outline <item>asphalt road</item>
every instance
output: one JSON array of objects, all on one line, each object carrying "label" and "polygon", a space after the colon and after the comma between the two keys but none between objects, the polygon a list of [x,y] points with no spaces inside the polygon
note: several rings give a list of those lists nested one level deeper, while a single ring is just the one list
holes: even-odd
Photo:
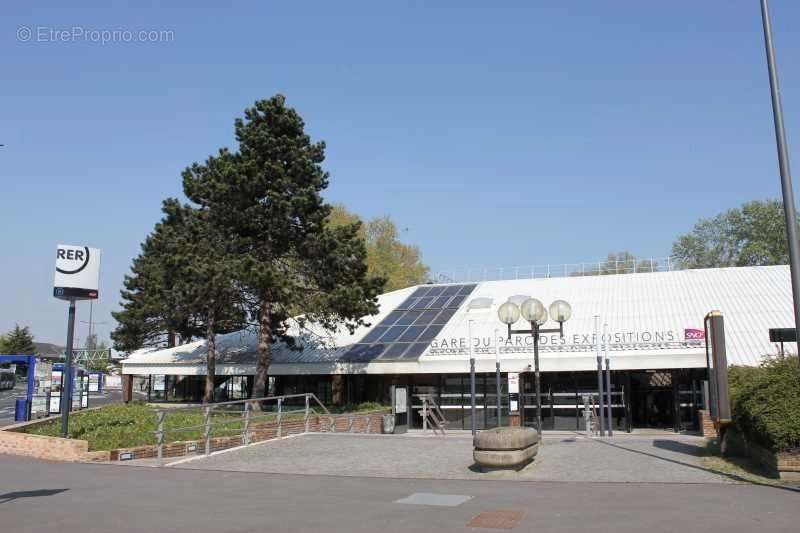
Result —
[{"label": "asphalt road", "polygon": [[[0,427],[12,424],[14,423],[15,407],[15,402],[16,398],[25,396],[26,383],[17,383],[14,389],[0,391]],[[91,394],[89,398],[89,407],[92,407],[121,402],[122,398],[121,390],[106,391],[102,394]]]},{"label": "asphalt road", "polygon": [[134,532],[192,532],[237,533],[276,531],[297,532],[340,531],[354,532],[435,531],[477,531],[466,524],[484,512],[501,511],[515,531],[670,533],[677,531],[764,532],[796,532],[800,514],[800,493],[786,488],[740,484],[695,484],[457,481],[271,474],[98,465],[60,464],[0,456],[0,516],[3,532],[115,533]]}]

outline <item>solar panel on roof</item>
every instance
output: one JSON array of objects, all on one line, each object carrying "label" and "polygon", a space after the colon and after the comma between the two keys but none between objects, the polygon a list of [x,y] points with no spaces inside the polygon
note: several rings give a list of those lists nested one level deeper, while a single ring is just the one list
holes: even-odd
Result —
[{"label": "solar panel on roof", "polygon": [[415,320],[414,325],[426,325],[431,323],[440,312],[439,310],[427,310],[422,312],[419,317]]},{"label": "solar panel on roof", "polygon": [[414,309],[422,309],[427,308],[429,304],[433,302],[434,298],[424,297],[418,300],[412,307]]},{"label": "solar panel on roof", "polygon": [[458,295],[453,297],[447,305],[448,308],[458,308],[463,302],[466,299],[467,295],[462,295]]},{"label": "solar panel on roof", "polygon": [[441,311],[432,322],[434,324],[439,324],[443,325],[447,323],[450,319],[458,310],[454,308],[449,308]]},{"label": "solar panel on roof", "polygon": [[430,343],[443,328],[474,288],[476,284],[462,284],[460,285],[439,285],[419,287],[410,296],[393,310],[378,324],[363,337],[360,342],[354,345],[342,356],[343,360],[355,362],[368,362],[377,358],[383,360],[416,359],[424,353]]},{"label": "solar panel on roof", "polygon": [[472,284],[468,285],[462,285],[458,293],[458,294],[463,295],[468,295],[473,291],[476,286],[475,284]]},{"label": "solar panel on roof", "polygon": [[386,325],[386,326],[394,324],[399,318],[401,318],[405,311],[399,310],[395,310],[390,313],[381,321],[381,325]]},{"label": "solar panel on roof", "polygon": [[453,285],[445,288],[444,292],[443,290],[443,295],[448,295],[452,296],[457,294],[460,288],[461,287],[457,285]]},{"label": "solar panel on roof", "polygon": [[360,342],[363,343],[370,343],[378,340],[389,328],[379,325],[375,327],[368,333],[364,337]]},{"label": "solar panel on roof", "polygon": [[389,342],[395,341],[405,330],[407,326],[392,326],[381,336],[379,340],[384,343]]},{"label": "solar panel on roof", "polygon": [[416,304],[419,299],[413,296],[408,298],[397,307],[396,310],[400,310],[409,309],[415,304]]},{"label": "solar panel on roof", "polygon": [[426,296],[433,297],[439,296],[444,292],[445,288],[445,286],[432,286]]},{"label": "solar panel on roof", "polygon": [[403,316],[396,322],[396,325],[409,325],[413,323],[422,313],[422,311],[411,310],[405,312]]},{"label": "solar panel on roof", "polygon": [[416,341],[419,336],[426,328],[426,326],[414,325],[408,328],[397,340],[400,342],[411,342]]},{"label": "solar panel on roof", "polygon": [[385,349],[383,353],[377,359],[397,359],[401,358],[403,354],[408,348],[411,345],[407,343],[394,343]]},{"label": "solar panel on roof", "polygon": [[416,339],[419,342],[429,342],[433,340],[443,328],[443,325],[432,325],[427,327],[423,333]]},{"label": "solar panel on roof", "polygon": [[436,299],[430,306],[430,308],[436,309],[440,309],[445,307],[447,303],[451,298],[451,296],[447,295],[449,296],[441,296]]},{"label": "solar panel on roof", "polygon": [[420,342],[411,344],[407,351],[401,357],[404,359],[414,358],[415,359],[420,357],[430,344],[427,342]]}]

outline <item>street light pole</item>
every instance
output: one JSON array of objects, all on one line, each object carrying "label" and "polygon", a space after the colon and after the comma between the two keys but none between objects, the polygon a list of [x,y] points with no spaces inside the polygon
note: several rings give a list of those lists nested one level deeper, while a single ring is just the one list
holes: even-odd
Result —
[{"label": "street light pole", "polygon": [[603,340],[605,364],[606,371],[605,376],[606,394],[607,400],[606,404],[607,414],[606,420],[607,424],[607,434],[609,437],[613,436],[613,426],[612,422],[613,418],[612,409],[611,374],[610,367],[610,361],[608,355],[608,348],[607,325],[608,324],[604,323],[603,330]]},{"label": "street light pole", "polygon": [[[798,242],[796,214],[787,145],[785,135],[781,97],[772,34],[771,23],[768,6],[768,0],[761,0],[761,8],[763,28],[771,95],[775,133],[776,138],[783,203],[789,250],[789,257],[796,331],[800,331],[800,249]],[[798,357],[800,357],[800,336],[797,341]]]},{"label": "street light pole", "polygon": [[542,432],[541,400],[540,368],[539,361],[539,347],[540,331],[539,324],[533,321],[532,326],[532,332],[534,340],[534,362],[535,384],[536,403],[537,423],[537,431]]},{"label": "street light pole", "polygon": [[61,412],[61,434],[63,438],[68,438],[69,415],[72,405],[72,372],[73,350],[73,341],[75,320],[76,304],[74,298],[69,300],[68,321],[68,327],[65,357],[65,362],[62,374],[62,387],[60,404]]},{"label": "street light pole", "polygon": [[476,426],[476,398],[475,363],[472,338],[472,328],[473,320],[468,320],[468,327],[470,367],[470,379],[471,401],[471,427],[472,435],[475,436],[477,431]]},{"label": "street light pole", "polygon": [[496,397],[497,419],[497,427],[502,427],[501,414],[501,405],[502,401],[501,386],[501,379],[499,347],[499,340],[498,331],[496,328],[494,331],[496,366]]},{"label": "street light pole", "polygon": [[[541,333],[559,333],[563,339],[563,323],[570,318],[572,311],[568,303],[562,300],[556,300],[549,307],[549,317],[558,323],[560,327],[545,329],[540,327],[548,321],[548,311],[540,301],[529,297],[519,306],[510,300],[498,307],[498,316],[501,322],[507,325],[509,340],[513,334],[529,334],[533,336],[534,343],[535,387],[537,414],[537,431],[542,431],[541,399],[541,390],[539,364],[539,341]],[[530,323],[530,329],[514,330],[510,327],[519,320],[520,316]]]}]

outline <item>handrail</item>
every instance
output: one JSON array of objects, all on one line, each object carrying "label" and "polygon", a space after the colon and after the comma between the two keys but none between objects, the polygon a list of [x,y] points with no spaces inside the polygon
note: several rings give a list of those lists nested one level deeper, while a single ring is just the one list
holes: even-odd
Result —
[{"label": "handrail", "polygon": [[[313,392],[286,395],[272,396],[198,405],[177,406],[168,408],[163,407],[154,409],[157,416],[157,428],[154,432],[157,440],[157,456],[160,461],[164,459],[164,447],[167,433],[202,432],[206,456],[211,452],[211,440],[212,430],[218,433],[242,432],[242,444],[249,444],[251,440],[252,422],[261,419],[272,419],[277,424],[276,435],[281,438],[283,431],[284,416],[303,413],[304,432],[309,433],[311,415],[322,417],[327,416],[329,420],[329,431],[335,431],[335,418]],[[191,410],[202,410],[203,420],[202,424],[170,428],[165,423],[169,413]],[[239,405],[243,406],[240,416],[229,416],[222,420],[214,420],[213,412],[219,407]],[[304,406],[300,408],[283,410],[284,400],[304,398]],[[269,401],[276,401],[276,410],[254,412],[254,406]],[[224,426],[241,424],[241,428]],[[316,406],[320,408],[322,414],[317,413]],[[351,419],[350,428],[352,430],[353,421]],[[228,411],[223,414],[233,414]],[[301,420],[299,417],[293,421]]]},{"label": "handrail", "polygon": [[263,397],[223,402],[218,402],[206,404],[186,405],[179,405],[172,407],[157,408],[157,410],[165,410],[172,411],[193,409],[197,409],[203,406],[213,406],[215,407],[228,405],[267,401],[281,399],[298,398],[312,395],[319,405],[327,412],[327,410],[321,402],[316,397],[314,393],[299,393],[295,394]]}]

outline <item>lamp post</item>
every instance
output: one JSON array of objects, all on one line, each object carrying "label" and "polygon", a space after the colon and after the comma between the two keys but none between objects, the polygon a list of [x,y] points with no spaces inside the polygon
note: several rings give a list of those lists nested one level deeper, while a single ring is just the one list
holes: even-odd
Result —
[{"label": "lamp post", "polygon": [[[548,311],[542,302],[533,298],[528,298],[519,306],[513,302],[509,301],[501,305],[498,309],[498,317],[501,322],[507,325],[509,340],[513,334],[529,334],[533,336],[534,344],[534,359],[535,387],[537,414],[537,430],[542,431],[541,402],[541,392],[539,358],[538,352],[540,335],[544,333],[559,333],[563,339],[563,323],[571,317],[571,307],[566,301],[558,300],[552,302],[549,308],[549,318],[559,323],[559,328],[542,328],[548,319]],[[530,329],[513,330],[511,326],[519,320],[520,316],[530,324]]]},{"label": "lamp post", "polygon": [[496,398],[497,420],[497,427],[501,427],[502,423],[501,420],[501,380],[499,346],[499,338],[497,328],[494,331],[495,352],[496,366]]},{"label": "lamp post", "polygon": [[[796,213],[789,159],[789,152],[785,132],[779,81],[772,35],[771,19],[769,13],[768,0],[761,0],[761,8],[763,29],[773,112],[773,118],[775,133],[785,221],[787,230],[791,282],[793,298],[795,329],[800,332],[800,247],[798,241]],[[798,356],[800,356],[800,335],[797,339]]]}]

